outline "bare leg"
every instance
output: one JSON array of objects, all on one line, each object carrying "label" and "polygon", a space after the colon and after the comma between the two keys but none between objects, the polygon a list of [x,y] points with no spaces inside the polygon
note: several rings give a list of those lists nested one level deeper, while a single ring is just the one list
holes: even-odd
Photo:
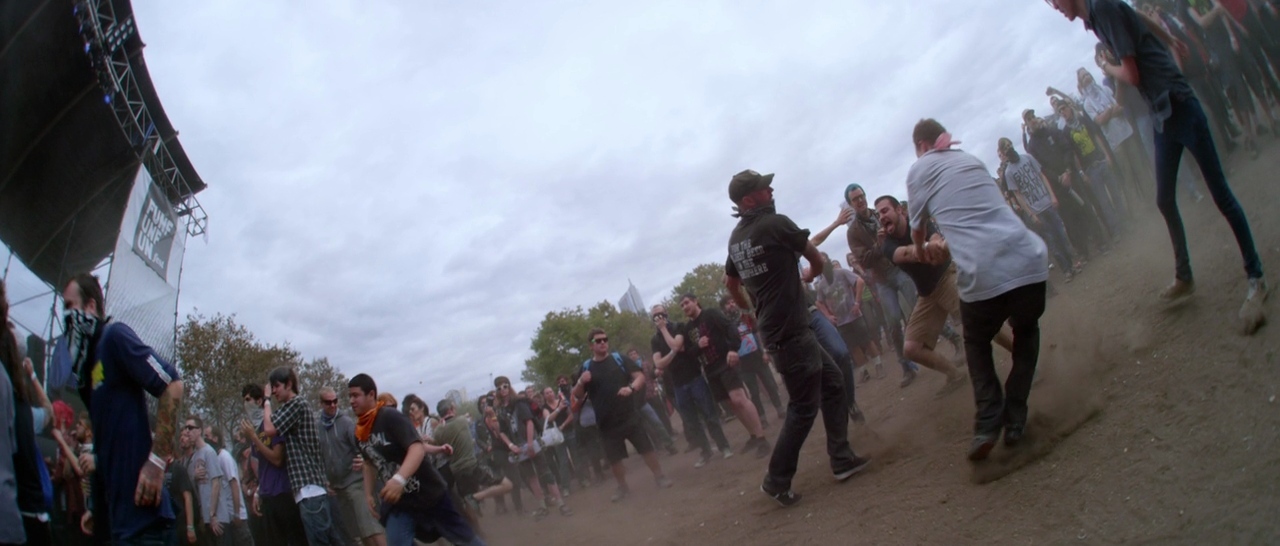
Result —
[{"label": "bare leg", "polygon": [[626,480],[626,471],[621,461],[612,463],[611,467],[615,480],[618,485],[619,489],[627,490],[628,486]]},{"label": "bare leg", "polygon": [[643,460],[652,472],[656,479],[664,476],[658,458],[656,451],[650,451],[642,456]]},{"label": "bare leg", "polygon": [[908,340],[904,344],[904,350],[907,358],[921,365],[944,374],[949,378],[955,377],[959,372],[954,366],[934,350],[929,348],[918,342]]},{"label": "bare leg", "polygon": [[744,426],[752,437],[764,437],[764,432],[758,415],[756,412],[752,403],[748,398],[743,388],[737,388],[730,391],[730,406],[734,414]]},{"label": "bare leg", "polygon": [[473,497],[478,501],[482,501],[489,498],[498,497],[509,493],[514,487],[513,483],[508,479],[504,478],[500,484],[488,487],[474,494]]},{"label": "bare leg", "polygon": [[1007,324],[1002,326],[995,338],[995,343],[1011,353],[1013,352],[1013,338],[1012,331]]}]

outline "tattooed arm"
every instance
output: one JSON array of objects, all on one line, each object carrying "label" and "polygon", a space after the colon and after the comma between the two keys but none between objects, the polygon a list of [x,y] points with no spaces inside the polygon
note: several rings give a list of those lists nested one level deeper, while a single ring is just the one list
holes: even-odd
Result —
[{"label": "tattooed arm", "polygon": [[168,385],[158,401],[157,409],[155,437],[161,440],[153,443],[152,450],[155,455],[167,461],[173,457],[173,445],[172,438],[176,438],[180,420],[178,412],[178,408],[183,396],[184,386],[182,380],[175,380]]}]

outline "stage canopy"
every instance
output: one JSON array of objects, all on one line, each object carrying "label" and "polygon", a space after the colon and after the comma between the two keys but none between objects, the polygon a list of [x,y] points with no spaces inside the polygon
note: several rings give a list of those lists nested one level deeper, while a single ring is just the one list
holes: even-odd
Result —
[{"label": "stage canopy", "polygon": [[0,2],[0,238],[40,280],[56,287],[74,273],[91,270],[113,252],[130,192],[140,167],[145,166],[192,233],[203,232],[205,218],[194,195],[206,187],[177,141],[177,133],[165,115],[143,59],[143,45],[132,19],[132,8],[127,0],[70,1],[64,0],[4,0]]}]

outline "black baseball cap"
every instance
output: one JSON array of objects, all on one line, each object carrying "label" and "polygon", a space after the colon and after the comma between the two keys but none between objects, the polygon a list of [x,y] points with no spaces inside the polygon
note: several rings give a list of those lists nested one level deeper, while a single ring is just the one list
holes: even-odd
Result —
[{"label": "black baseball cap", "polygon": [[761,174],[753,170],[748,169],[734,175],[729,185],[729,197],[734,203],[738,203],[746,196],[760,189],[766,188],[770,187],[775,174]]}]

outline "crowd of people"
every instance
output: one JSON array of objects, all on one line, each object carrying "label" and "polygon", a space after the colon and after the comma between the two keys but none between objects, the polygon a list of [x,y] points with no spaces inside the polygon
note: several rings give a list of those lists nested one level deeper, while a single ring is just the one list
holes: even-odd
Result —
[{"label": "crowd of people", "polygon": [[[1180,173],[1188,190],[1203,184],[1232,229],[1243,257],[1249,287],[1241,314],[1259,309],[1268,292],[1244,212],[1229,189],[1217,152],[1217,144],[1256,155],[1259,130],[1280,136],[1272,110],[1279,95],[1280,26],[1273,2],[1212,0],[1138,1],[1138,11],[1116,0],[1047,0],[1071,21],[1080,18],[1099,38],[1096,58],[1101,82],[1086,67],[1077,70],[1077,94],[1047,88],[1052,114],[1023,113],[1022,151],[1006,136],[995,144],[1001,162],[994,174],[933,119],[920,120],[911,133],[917,160],[909,169],[905,199],[888,194],[871,200],[859,183],[843,186],[844,209],[832,223],[814,234],[776,211],[772,176],[746,169],[732,177],[728,190],[740,222],[729,236],[724,280],[729,295],[711,302],[689,292],[678,299],[679,317],[662,305],[653,306],[650,346],[614,350],[606,330],[583,331],[584,361],[549,385],[516,386],[501,375],[469,412],[451,398],[431,406],[413,393],[398,400],[363,372],[344,385],[300,393],[296,371],[281,367],[242,389],[243,419],[228,431],[180,411],[184,387],[179,370],[142,342],[127,324],[107,318],[102,286],[91,274],[77,275],[62,288],[67,342],[84,412],[46,394],[10,327],[0,333],[0,496],[0,544],[405,545],[442,539],[454,544],[483,544],[479,521],[483,514],[572,517],[571,494],[594,484],[613,484],[612,502],[625,502],[633,489],[624,460],[637,453],[658,490],[673,487],[658,453],[697,452],[696,470],[739,453],[769,460],[761,491],[785,507],[802,499],[792,488],[801,448],[820,413],[833,480],[844,481],[869,466],[848,441],[849,423],[866,421],[855,397],[858,383],[885,377],[884,360],[896,357],[906,389],[925,368],[941,374],[943,397],[971,384],[976,410],[969,460],[983,461],[1000,441],[1015,450],[1027,434],[1028,400],[1039,354],[1039,320],[1050,294],[1050,259],[1066,284],[1123,238],[1152,186],[1174,248],[1175,279],[1159,296],[1184,299],[1195,289],[1175,195]],[[842,226],[850,249],[842,265],[817,249]],[[995,371],[993,342],[1009,353],[1013,367],[1002,385]],[[1200,178],[1179,167],[1184,147],[1195,157]],[[741,426],[748,440],[734,448],[724,427]],[[8,324],[8,303],[0,281],[0,323]],[[52,454],[36,449],[37,436],[53,438]],[[766,433],[772,416],[780,426],[772,443]],[[942,340],[953,346],[949,358],[938,350]]]}]

